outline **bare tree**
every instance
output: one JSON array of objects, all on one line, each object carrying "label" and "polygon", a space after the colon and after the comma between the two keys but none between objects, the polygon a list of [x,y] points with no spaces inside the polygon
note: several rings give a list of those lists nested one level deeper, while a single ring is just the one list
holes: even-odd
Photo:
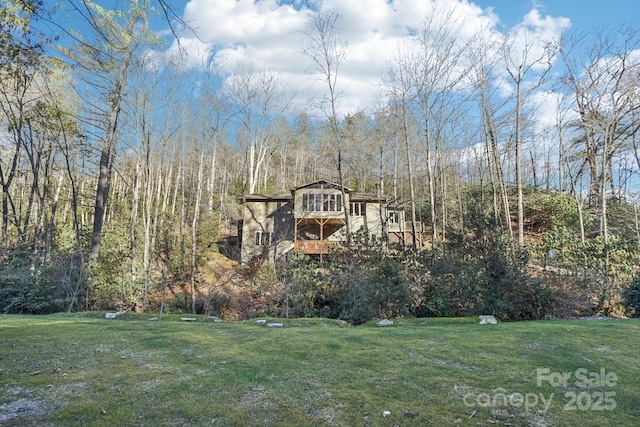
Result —
[{"label": "bare tree", "polygon": [[552,40],[539,40],[525,29],[515,32],[505,39],[503,51],[506,70],[515,87],[514,124],[515,176],[517,196],[518,242],[520,246],[524,246],[524,219],[522,165],[523,131],[525,120],[523,116],[524,107],[531,95],[548,81],[553,59],[557,51],[557,44]]},{"label": "bare tree", "polygon": [[[579,115],[574,127],[578,133],[575,140],[582,144],[583,161],[578,172],[583,173],[585,166],[589,171],[589,201],[597,206],[599,231],[602,238],[605,281],[601,303],[605,300],[608,291],[609,263],[610,256],[608,218],[608,199],[613,192],[615,183],[612,166],[613,158],[635,137],[640,125],[635,119],[640,105],[638,93],[638,76],[640,72],[640,62],[636,53],[640,45],[640,37],[634,29],[623,28],[618,31],[601,31],[592,39],[582,35],[573,35],[566,40],[561,53],[566,66],[566,74],[562,80],[566,89],[574,96],[573,106]],[[584,57],[580,53],[585,52]]]},{"label": "bare tree", "polygon": [[233,118],[237,125],[237,136],[240,141],[244,141],[246,146],[247,172],[249,193],[255,194],[259,187],[261,174],[267,173],[265,168],[277,142],[273,137],[273,127],[278,117],[287,110],[293,95],[282,86],[275,73],[266,71],[259,72],[247,65],[241,65],[235,71],[233,75],[228,78],[223,89],[231,101]]},{"label": "bare tree", "polygon": [[[581,144],[584,161],[580,169],[580,173],[589,172],[589,197],[591,204],[598,199],[601,210],[600,221],[601,232],[606,227],[603,221],[602,208],[606,208],[606,199],[602,207],[603,187],[606,193],[607,183],[614,185],[610,169],[612,160],[618,151],[633,141],[638,129],[637,111],[640,107],[636,86],[640,63],[633,50],[638,48],[639,38],[637,33],[629,29],[623,29],[619,31],[602,31],[596,34],[595,40],[587,39],[586,35],[573,34],[566,41],[562,51],[562,56],[567,66],[567,72],[562,80],[564,87],[572,93],[574,98],[573,106],[578,114],[578,120],[572,124],[580,133],[576,139]],[[586,52],[583,58],[581,52]]]},{"label": "bare tree", "polygon": [[[409,189],[409,202],[411,218],[413,246],[418,249],[420,245],[416,226],[417,222],[416,207],[416,194],[414,178],[414,168],[413,163],[414,151],[412,147],[412,143],[417,137],[415,133],[415,125],[410,111],[414,94],[413,85],[410,78],[410,74],[413,67],[413,60],[407,55],[399,60],[397,66],[390,66],[387,71],[388,98],[391,105],[392,113],[397,121],[396,132],[396,139],[402,140],[406,157],[406,170]],[[397,192],[394,179],[394,195],[397,200]]]},{"label": "bare tree", "polygon": [[69,8],[69,12],[85,25],[85,31],[75,31],[65,29],[75,42],[70,48],[60,48],[77,71],[78,84],[76,89],[85,103],[81,118],[90,139],[98,141],[99,151],[98,179],[96,188],[92,238],[89,257],[95,261],[99,256],[102,233],[113,171],[118,145],[121,115],[125,106],[126,88],[131,76],[131,69],[136,57],[143,49],[153,45],[157,39],[147,30],[147,2],[131,2],[127,11],[123,14],[117,11],[108,11],[89,0],[70,0],[66,3]]},{"label": "bare tree", "polygon": [[443,147],[447,142],[447,124],[462,112],[463,100],[466,96],[463,92],[472,65],[469,59],[469,42],[458,36],[464,27],[465,22],[457,18],[454,7],[443,9],[434,4],[424,21],[417,29],[417,53],[409,77],[412,81],[414,93],[414,107],[411,111],[420,127],[424,153],[426,157],[425,164],[427,176],[427,185],[431,217],[432,245],[435,249],[438,244],[438,221],[436,195],[436,174],[445,172],[435,170],[440,163],[438,157]]},{"label": "bare tree", "polygon": [[[31,215],[21,216],[14,203],[11,191],[15,180],[25,165],[22,161],[25,149],[33,148],[30,144],[34,141],[34,133],[38,132],[37,125],[42,122],[38,117],[44,110],[45,102],[40,95],[40,89],[35,87],[38,79],[42,77],[40,73],[44,69],[42,61],[43,51],[40,36],[31,24],[39,14],[42,5],[34,1],[23,1],[6,4],[0,11],[0,89],[0,124],[2,128],[0,135],[0,185],[2,193],[2,222],[0,236],[2,246],[7,246],[9,238],[9,220],[16,226],[20,240],[24,243],[26,239],[26,228]],[[42,154],[41,150],[29,150],[32,173],[39,173],[39,167],[34,170],[34,155]],[[37,186],[37,179],[34,175],[32,190],[32,195]]]},{"label": "bare tree", "polygon": [[576,162],[571,160],[576,157],[581,157],[579,152],[571,151],[573,147],[568,141],[572,124],[571,115],[574,113],[570,107],[572,95],[568,93],[563,93],[557,100],[555,111],[555,131],[558,147],[558,188],[562,191],[566,191],[574,198],[578,215],[580,239],[583,244],[586,240],[585,230],[584,207],[585,199],[581,190],[578,186],[580,178],[579,163],[576,167]]},{"label": "bare tree", "polygon": [[[343,192],[344,185],[343,156],[344,156],[343,137],[340,127],[340,119],[338,113],[338,104],[342,94],[337,85],[339,69],[346,57],[347,44],[341,39],[338,26],[340,16],[337,11],[320,9],[311,16],[303,33],[307,42],[302,51],[312,62],[311,74],[326,85],[327,91],[326,95],[312,100],[313,106],[324,114],[333,142],[336,157],[335,162],[337,170],[339,183]],[[350,239],[349,209],[344,205],[346,198],[343,193],[342,198],[344,216],[348,239]]]}]

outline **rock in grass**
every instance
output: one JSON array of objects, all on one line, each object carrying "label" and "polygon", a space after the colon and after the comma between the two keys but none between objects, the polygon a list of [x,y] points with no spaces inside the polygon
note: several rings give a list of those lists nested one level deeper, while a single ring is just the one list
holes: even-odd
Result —
[{"label": "rock in grass", "polygon": [[376,324],[378,327],[391,326],[393,325],[393,321],[392,320],[384,319],[376,323]]},{"label": "rock in grass", "polygon": [[114,319],[117,317],[121,316],[125,314],[124,312],[118,311],[120,312],[112,313],[107,313],[105,314],[105,318],[110,319]]},{"label": "rock in grass", "polygon": [[276,328],[281,328],[283,327],[283,323],[267,323],[266,325],[267,327]]},{"label": "rock in grass", "polygon": [[481,325],[488,324],[497,324],[497,321],[493,315],[481,315],[479,316],[480,320],[479,324]]},{"label": "rock in grass", "polygon": [[179,320],[183,321],[188,322],[193,322],[197,320],[196,318],[188,317],[184,317]]},{"label": "rock in grass", "polygon": [[256,322],[254,323],[261,325],[262,325],[266,324],[266,320],[264,319],[259,319],[261,320],[256,320]]}]

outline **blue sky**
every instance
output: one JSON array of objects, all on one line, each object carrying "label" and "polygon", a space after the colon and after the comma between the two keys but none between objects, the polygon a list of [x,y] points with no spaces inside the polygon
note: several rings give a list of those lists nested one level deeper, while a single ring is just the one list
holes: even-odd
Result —
[{"label": "blue sky", "polygon": [[[430,14],[454,7],[456,19],[464,23],[460,38],[470,38],[479,31],[491,37],[502,37],[516,27],[539,40],[559,39],[563,33],[574,30],[589,31],[601,25],[633,24],[640,21],[640,4],[635,0],[539,0],[533,1],[513,0],[344,0],[322,0],[325,8],[337,10],[340,14],[340,36],[349,45],[338,83],[345,93],[340,109],[342,113],[373,109],[376,103],[385,66],[397,59],[399,47],[410,43],[411,27],[417,26]],[[324,88],[316,82],[309,82],[309,61],[301,53],[304,40],[299,32],[320,0],[167,0],[176,12],[196,30],[197,36],[186,30],[182,35],[181,45],[189,54],[189,59],[194,66],[201,63],[201,58],[211,46],[216,46],[213,52],[216,63],[230,72],[239,64],[248,65],[257,70],[268,70],[276,73],[284,84],[298,93],[299,106],[306,99],[318,95]],[[165,53],[178,52],[175,41]]]},{"label": "blue sky", "polygon": [[588,30],[601,25],[636,24],[640,19],[640,3],[636,0],[551,0],[541,1],[505,0],[477,0],[473,2],[484,8],[493,7],[494,11],[500,18],[500,22],[509,27],[517,24],[523,17],[527,13],[535,6],[543,13],[553,16],[563,16],[570,19],[573,27],[583,30]]},{"label": "blue sky", "polygon": [[[301,53],[304,40],[300,32],[313,10],[322,1],[323,7],[340,12],[340,37],[348,44],[347,55],[340,69],[338,84],[344,95],[339,106],[340,112],[373,111],[378,103],[385,67],[397,60],[399,49],[410,45],[412,30],[430,15],[451,8],[455,9],[455,18],[461,25],[460,40],[470,39],[480,32],[491,38],[500,38],[517,29],[540,41],[558,39],[568,31],[589,31],[601,26],[635,25],[640,33],[640,2],[634,0],[380,0],[166,0],[176,14],[189,23],[193,30],[180,30],[180,45],[188,54],[187,62],[195,67],[202,65],[204,55],[213,55],[214,61],[229,74],[240,65],[248,65],[256,70],[274,72],[285,86],[297,94],[294,107],[303,108],[306,101],[323,93],[327,89],[309,76],[310,60]],[[155,21],[157,29],[166,35],[170,45],[157,54],[170,55],[178,53],[178,44],[168,30],[168,25],[160,19]],[[125,0],[96,0],[106,7],[116,4],[123,7]]]},{"label": "blue sky", "polygon": [[[556,41],[569,31],[589,32],[604,26],[616,29],[631,25],[640,35],[640,2],[635,0],[322,0],[324,7],[340,13],[339,38],[347,44],[346,55],[339,69],[337,88],[342,94],[337,106],[339,115],[359,112],[374,113],[381,103],[385,72],[390,64],[397,64],[400,52],[407,53],[416,48],[415,29],[430,17],[436,17],[435,22],[442,22],[441,16],[450,15],[452,24],[444,28],[456,27],[456,40],[463,44],[475,42],[479,39],[495,42],[490,53],[502,55],[501,44],[507,37],[512,48],[510,55],[516,55],[524,40],[534,41],[532,57],[538,57],[547,41]],[[308,101],[327,94],[326,84],[310,75],[311,61],[301,52],[305,41],[301,32],[320,0],[166,0],[176,14],[189,24],[191,29],[178,30],[179,44],[168,30],[168,25],[160,19],[154,22],[167,38],[169,45],[156,54],[169,56],[187,53],[186,64],[196,69],[202,66],[204,57],[211,57],[221,71],[222,82],[240,66],[273,73],[287,90],[295,93],[289,114],[301,111],[320,117],[321,113],[309,106]],[[550,86],[536,91],[530,100],[536,112],[534,125],[541,134],[555,123],[559,95]],[[513,86],[504,68],[505,60],[500,59],[502,70],[496,70],[492,76],[492,83],[506,100],[513,99]],[[558,78],[563,71],[561,62],[556,60],[551,74]],[[97,0],[106,7],[110,4],[124,5],[127,0]],[[640,42],[631,56],[640,60]]]}]

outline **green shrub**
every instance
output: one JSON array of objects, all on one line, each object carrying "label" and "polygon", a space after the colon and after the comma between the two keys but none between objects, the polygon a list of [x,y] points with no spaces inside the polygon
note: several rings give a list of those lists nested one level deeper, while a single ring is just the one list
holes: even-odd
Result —
[{"label": "green shrub", "polygon": [[[90,310],[108,310],[133,311],[141,304],[143,297],[141,290],[142,281],[140,276],[135,281],[132,277],[133,259],[128,225],[115,223],[110,225],[108,231],[104,236],[98,260],[89,264],[85,270],[88,282],[88,302]],[[140,271],[139,266],[135,268]]]},{"label": "green shrub", "polygon": [[410,250],[405,255],[404,261],[406,274],[411,284],[411,292],[412,300],[411,313],[417,317],[446,317],[463,316],[471,314],[473,310],[473,299],[474,289],[477,282],[478,270],[472,260],[450,250],[440,252],[428,251],[417,252]]},{"label": "green shrub", "polygon": [[353,325],[357,325],[362,324],[372,319],[373,315],[373,310],[369,303],[369,292],[368,285],[370,281],[372,270],[363,263],[358,262],[357,254],[353,251],[349,251],[349,253],[345,253],[339,260],[335,260],[328,266],[327,271],[328,280],[336,285],[338,289],[338,318],[346,321]]},{"label": "green shrub", "polygon": [[17,246],[6,248],[0,260],[0,312],[19,314],[48,314],[66,310],[70,302],[70,290],[66,284],[68,278],[66,274],[63,274],[61,265],[55,264],[34,269],[32,263],[32,256],[28,247]]},{"label": "green shrub", "polygon": [[280,277],[284,285],[284,290],[281,303],[285,317],[336,317],[338,313],[338,291],[331,281],[327,280],[319,265],[306,256],[300,256],[293,259]]},{"label": "green shrub", "polygon": [[551,229],[562,226],[573,228],[578,226],[579,219],[575,200],[568,195],[533,189],[529,188],[524,194],[524,214],[526,221],[525,226],[532,231],[542,231]]},{"label": "green shrub", "polygon": [[411,303],[411,292],[408,281],[400,263],[394,259],[385,257],[381,258],[368,259],[367,262],[339,265],[333,265],[329,273],[333,279],[339,284],[339,318],[355,325],[362,324],[374,318],[392,318],[409,314],[409,310]]},{"label": "green shrub", "polygon": [[510,303],[510,310],[507,314],[511,320],[534,320],[550,318],[555,316],[556,312],[555,307],[557,303],[557,295],[555,290],[540,280],[529,280],[522,286],[513,288],[513,292],[507,294],[506,298]]},{"label": "green shrub", "polygon": [[[176,293],[174,297],[167,302],[165,306],[165,313],[178,314],[192,313],[192,301],[191,294],[186,292],[179,292],[181,293]],[[202,313],[204,305],[204,300],[201,298],[196,298],[196,313]]]},{"label": "green shrub", "polygon": [[622,305],[632,316],[636,317],[640,317],[640,277],[636,277],[628,287],[623,291],[622,296],[623,300]]},{"label": "green shrub", "polygon": [[410,290],[407,281],[399,263],[395,260],[390,258],[384,258],[371,276],[370,282],[367,288],[367,301],[373,312],[373,317],[380,318],[391,318],[408,315],[411,299]]},{"label": "green shrub", "polygon": [[39,277],[31,275],[11,275],[3,277],[0,281],[0,311],[4,313],[21,314],[49,314],[66,310],[69,303],[69,298],[65,296],[51,279],[46,272]]}]

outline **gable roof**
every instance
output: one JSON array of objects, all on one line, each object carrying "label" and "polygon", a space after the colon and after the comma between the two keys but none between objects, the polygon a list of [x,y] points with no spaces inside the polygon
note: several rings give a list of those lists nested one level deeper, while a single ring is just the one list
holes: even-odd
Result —
[{"label": "gable roof", "polygon": [[249,201],[262,201],[266,202],[273,201],[290,201],[295,193],[297,191],[303,189],[338,189],[342,188],[344,192],[350,195],[350,200],[356,202],[380,202],[385,203],[389,202],[390,198],[388,195],[384,194],[374,193],[356,192],[351,188],[343,186],[342,187],[338,184],[327,180],[318,180],[291,188],[290,194],[278,194],[274,195],[262,194],[252,194],[242,195],[238,197],[238,202],[243,203]]},{"label": "gable roof", "polygon": [[352,193],[353,189],[340,185],[336,183],[325,180],[317,180],[310,183],[305,184],[292,188],[291,191],[293,193],[298,190],[306,188],[331,189],[341,189],[346,193]]},{"label": "gable roof", "polygon": [[385,203],[389,201],[390,197],[384,194],[370,193],[356,192],[350,197],[350,201],[355,202],[376,202]]},{"label": "gable roof", "polygon": [[270,195],[260,194],[249,194],[245,195],[242,195],[237,198],[240,203],[244,203],[248,201],[266,201],[264,202],[273,201],[289,201],[293,197],[289,194]]}]

